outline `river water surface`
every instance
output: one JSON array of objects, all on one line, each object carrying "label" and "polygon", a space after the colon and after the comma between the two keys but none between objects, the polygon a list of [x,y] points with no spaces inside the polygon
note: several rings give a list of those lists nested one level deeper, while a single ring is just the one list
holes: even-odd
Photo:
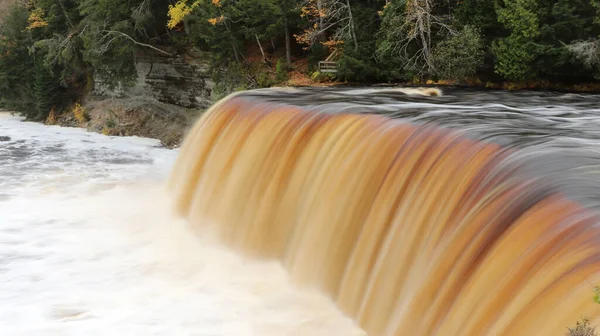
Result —
[{"label": "river water surface", "polygon": [[[30,123],[3,112],[0,116],[0,335],[358,335],[363,334],[351,321],[340,314],[328,300],[314,293],[294,289],[278,264],[246,260],[208,241],[190,234],[183,222],[171,216],[169,200],[162,188],[178,152],[160,147],[158,141],[149,139],[109,137],[76,129]],[[494,141],[521,148],[531,158],[533,174],[542,173],[592,206],[598,205],[600,180],[600,96],[527,92],[515,93],[489,91],[449,90],[444,97],[408,97],[396,92],[382,92],[378,89],[332,91],[319,89],[297,92],[287,97],[304,106],[327,102],[333,108],[387,113],[417,122],[435,122],[458,129],[466,129]]]}]

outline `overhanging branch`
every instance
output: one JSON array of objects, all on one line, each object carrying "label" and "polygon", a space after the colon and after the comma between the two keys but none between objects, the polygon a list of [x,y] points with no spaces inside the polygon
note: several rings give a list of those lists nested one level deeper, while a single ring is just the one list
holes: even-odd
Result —
[{"label": "overhanging branch", "polygon": [[[174,55],[149,44],[143,43],[135,40],[135,39],[128,35],[124,33],[119,31],[109,30],[104,30],[103,32],[108,35],[112,34],[113,35],[117,35],[121,37],[123,37],[129,40],[135,44],[140,46],[149,48],[161,53],[169,56],[173,56]],[[112,38],[109,44],[113,42],[116,38]]]}]

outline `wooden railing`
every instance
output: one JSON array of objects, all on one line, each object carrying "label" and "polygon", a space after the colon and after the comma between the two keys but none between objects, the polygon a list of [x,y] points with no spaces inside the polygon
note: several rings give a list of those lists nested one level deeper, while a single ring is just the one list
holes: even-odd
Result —
[{"label": "wooden railing", "polygon": [[318,65],[320,73],[336,73],[337,71],[337,62],[325,61],[319,61]]}]

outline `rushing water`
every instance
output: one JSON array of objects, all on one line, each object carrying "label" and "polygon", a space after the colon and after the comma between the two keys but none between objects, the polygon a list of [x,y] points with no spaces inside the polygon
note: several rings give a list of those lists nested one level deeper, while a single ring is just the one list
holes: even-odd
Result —
[{"label": "rushing water", "polygon": [[340,89],[326,88],[263,90],[250,91],[242,95],[276,103],[284,102],[307,107],[314,106],[323,111],[336,112],[382,114],[411,121],[416,124],[431,123],[462,131],[467,136],[500,144],[508,148],[516,148],[520,151],[516,155],[525,169],[529,170],[531,175],[569,194],[571,198],[580,201],[590,207],[600,209],[600,100],[600,95],[533,91],[510,92],[506,91],[461,89],[446,89],[441,97],[408,96],[392,88]]},{"label": "rushing water", "polygon": [[[178,211],[200,232],[208,230],[221,241],[245,254],[280,259],[295,282],[304,287],[320,289],[372,336],[413,335],[421,336],[496,335],[562,335],[565,327],[588,315],[594,324],[600,323],[597,305],[591,299],[594,284],[600,283],[600,216],[581,205],[593,205],[598,199],[598,158],[594,130],[578,119],[595,120],[590,112],[571,114],[558,122],[542,108],[528,106],[523,96],[515,95],[518,106],[509,108],[500,96],[492,106],[484,94],[455,91],[451,96],[410,101],[398,90],[301,90],[285,89],[245,92],[231,96],[211,108],[196,124],[182,146],[169,183]],[[529,101],[550,102],[552,96],[523,92]],[[585,130],[585,138],[577,132],[564,132],[565,126]],[[533,130],[548,137],[544,142],[529,135]],[[468,100],[477,105],[470,110]]]},{"label": "rushing water", "polygon": [[[170,200],[163,191],[163,184],[178,152],[158,147],[158,141],[148,139],[108,137],[75,129],[28,123],[7,114],[0,114],[0,330],[3,335],[275,335],[349,335],[362,333],[353,323],[338,312],[330,301],[319,295],[294,288],[283,269],[277,264],[243,259],[214,243],[189,233],[184,222],[171,216]],[[372,89],[350,90],[310,89],[286,91],[285,99],[299,105],[328,104],[331,109],[392,114],[418,122],[433,122],[467,131],[507,145],[521,147],[530,159],[533,173],[540,173],[570,191],[572,196],[595,206],[599,201],[600,151],[597,146],[600,139],[600,96],[533,92],[512,93],[491,91],[447,90],[443,97],[408,97],[400,93]],[[282,94],[259,90],[256,94],[282,100]]]}]

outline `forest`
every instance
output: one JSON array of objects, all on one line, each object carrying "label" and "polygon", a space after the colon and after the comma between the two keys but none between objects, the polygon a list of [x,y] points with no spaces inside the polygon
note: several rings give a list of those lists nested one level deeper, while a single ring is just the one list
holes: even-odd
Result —
[{"label": "forest", "polygon": [[[311,81],[333,81],[359,83],[447,81],[452,82],[487,82],[592,83],[600,79],[600,0],[186,0],[5,0],[0,5],[0,97],[2,106],[24,112],[30,119],[45,119],[50,112],[78,102],[93,89],[95,77],[112,86],[129,86],[136,80],[135,62],[137,53],[146,50],[171,55],[202,51],[210,60],[218,93],[223,94],[239,89],[270,86],[290,80],[290,76],[304,76]],[[318,61],[336,61],[337,73],[318,72]]]}]

